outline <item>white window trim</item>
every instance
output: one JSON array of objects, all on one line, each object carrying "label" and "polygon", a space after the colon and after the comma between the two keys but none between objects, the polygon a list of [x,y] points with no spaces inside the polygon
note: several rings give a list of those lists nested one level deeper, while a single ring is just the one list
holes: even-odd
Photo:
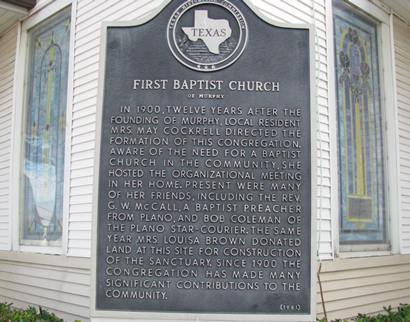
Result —
[{"label": "white window trim", "polygon": [[[60,255],[68,255],[69,197],[70,178],[71,144],[72,107],[73,87],[74,46],[76,13],[76,0],[59,0],[50,3],[46,6],[32,12],[32,15],[20,24],[19,29],[17,43],[14,85],[13,125],[12,142],[11,173],[10,195],[15,197],[11,198],[10,206],[11,247],[12,251],[17,251],[31,253],[38,253]],[[28,30],[70,5],[71,5],[71,21],[68,78],[66,117],[66,126],[64,172],[63,219],[62,245],[57,247],[49,246],[32,246],[20,245],[20,223],[21,207],[20,203],[21,185],[21,167],[23,155],[22,147],[24,127],[23,123],[25,107],[27,81],[26,76],[28,72]]]},{"label": "white window trim", "polygon": [[328,48],[329,78],[331,82],[329,89],[329,97],[331,132],[331,148],[332,152],[331,159],[332,200],[331,207],[332,211],[334,244],[336,256],[344,258],[366,256],[379,256],[395,254],[399,252],[400,231],[399,220],[399,205],[400,199],[398,179],[399,177],[398,114],[395,91],[394,74],[394,41],[392,31],[393,27],[391,17],[383,10],[368,0],[343,0],[357,7],[380,22],[379,34],[380,74],[380,79],[382,86],[381,96],[383,120],[383,127],[386,180],[386,230],[388,234],[389,244],[340,245],[339,231],[340,223],[340,211],[338,163],[337,112],[335,59],[334,44],[333,11],[332,0],[327,0],[327,23],[329,27],[328,42]]}]

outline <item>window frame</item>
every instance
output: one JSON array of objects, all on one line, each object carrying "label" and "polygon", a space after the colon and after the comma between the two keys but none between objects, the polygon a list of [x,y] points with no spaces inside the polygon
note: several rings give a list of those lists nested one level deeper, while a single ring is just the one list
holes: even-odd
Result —
[{"label": "window frame", "polygon": [[371,244],[373,243],[340,245],[340,212],[338,148],[337,91],[334,40],[333,5],[332,0],[328,0],[328,16],[327,23],[329,27],[328,42],[328,58],[330,78],[329,93],[330,121],[331,125],[332,171],[332,202],[331,206],[333,223],[332,228],[336,255],[340,257],[355,257],[389,255],[398,252],[399,236],[399,197],[398,178],[399,172],[398,159],[398,127],[397,106],[395,98],[394,73],[394,57],[393,53],[394,47],[392,31],[392,22],[391,15],[368,0],[340,0],[366,14],[378,22],[378,45],[381,111],[382,115],[382,132],[384,149],[385,191],[385,225],[387,243]]},{"label": "window frame", "polygon": [[[12,165],[11,196],[17,196],[11,200],[11,214],[12,250],[21,252],[50,254],[57,255],[67,255],[68,249],[69,193],[70,182],[71,140],[72,104],[73,90],[73,76],[75,23],[76,1],[70,0],[58,0],[60,1],[49,2],[37,10],[34,7],[32,15],[20,23],[19,27],[17,40],[14,91],[14,107],[12,140],[13,144],[12,157]],[[22,212],[21,202],[22,182],[24,151],[23,141],[24,139],[26,112],[28,95],[27,94],[28,88],[29,62],[30,64],[29,49],[30,44],[28,33],[30,29],[45,21],[60,11],[71,6],[71,17],[70,34],[67,88],[66,107],[66,119],[65,140],[64,163],[63,210],[63,228],[60,246],[50,246],[24,245],[20,243],[21,237],[21,227],[20,227]]]}]

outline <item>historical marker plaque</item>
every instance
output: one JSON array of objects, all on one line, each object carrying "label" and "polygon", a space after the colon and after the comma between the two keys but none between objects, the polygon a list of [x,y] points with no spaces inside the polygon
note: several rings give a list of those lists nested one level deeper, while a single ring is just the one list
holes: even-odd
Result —
[{"label": "historical marker plaque", "polygon": [[99,160],[95,209],[96,233],[95,303],[97,311],[153,312],[227,314],[310,316],[312,311],[311,189],[311,131],[310,36],[308,28],[289,28],[273,26],[258,16],[241,1],[173,1],[154,18],[137,26],[109,25],[106,29],[104,76],[99,124]]}]

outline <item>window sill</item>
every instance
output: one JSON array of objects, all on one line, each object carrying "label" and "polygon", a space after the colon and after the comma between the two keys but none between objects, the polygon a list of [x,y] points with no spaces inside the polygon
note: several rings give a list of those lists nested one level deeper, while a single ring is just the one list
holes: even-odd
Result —
[{"label": "window sill", "polygon": [[375,251],[368,250],[366,251],[342,251],[337,254],[337,255],[340,259],[355,258],[370,257],[385,256],[389,256],[394,255],[389,251],[385,250]]},{"label": "window sill", "polygon": [[[341,254],[358,254],[358,256],[363,256],[364,253],[366,257],[366,255],[369,256],[378,256],[391,255],[392,253],[391,249],[391,245],[387,243],[381,243],[379,244],[352,244],[348,245],[340,244],[339,247],[338,253]],[[384,255],[376,255],[380,253]]]},{"label": "window sill", "polygon": [[91,267],[91,262],[90,258],[71,257],[58,255],[40,254],[32,253],[28,253],[9,251],[0,251],[0,261],[5,261],[27,263],[41,265],[45,265],[58,267],[71,268],[84,269],[89,270]]},{"label": "window sill", "polygon": [[36,253],[44,255],[65,255],[61,246],[58,247],[54,246],[40,246],[30,245],[32,246],[24,245],[20,245],[19,250],[19,252],[26,253]]}]

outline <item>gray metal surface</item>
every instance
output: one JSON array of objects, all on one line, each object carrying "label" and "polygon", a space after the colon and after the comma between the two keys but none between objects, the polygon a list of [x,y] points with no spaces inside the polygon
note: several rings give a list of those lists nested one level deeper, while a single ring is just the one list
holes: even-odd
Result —
[{"label": "gray metal surface", "polygon": [[[311,172],[309,31],[305,29],[291,29],[275,27],[261,20],[241,1],[232,1],[246,18],[248,37],[246,45],[237,60],[221,70],[206,73],[189,68],[176,59],[168,46],[166,29],[171,17],[182,1],[173,1],[155,19],[138,27],[109,27],[107,32],[106,60],[100,155],[97,252],[97,310],[172,312],[268,314],[308,314],[311,309]],[[258,83],[248,83],[253,90],[238,90],[242,81],[259,81],[262,87],[257,90]],[[207,10],[212,19],[221,19],[210,4],[196,9]],[[184,80],[197,80],[192,90],[181,89]],[[289,137],[281,130],[300,130],[301,137]],[[118,148],[131,148],[132,155],[118,157]],[[160,106],[157,112],[149,113],[140,106]],[[146,80],[158,80],[154,89],[147,89]],[[216,89],[200,90],[200,81]],[[130,115],[137,124],[123,124]],[[280,122],[289,122],[298,126],[280,126]],[[119,166],[119,159],[133,164]],[[127,114],[120,106],[131,106]],[[130,209],[119,209],[129,201]],[[201,174],[207,178],[192,177],[193,173]],[[223,229],[223,233],[214,233],[213,229]],[[290,284],[301,289],[288,290]],[[201,95],[218,95],[213,99]],[[281,228],[289,233],[279,235]],[[299,168],[287,169],[290,164]],[[236,139],[240,145],[232,147]],[[301,114],[289,114],[290,110]]]}]

